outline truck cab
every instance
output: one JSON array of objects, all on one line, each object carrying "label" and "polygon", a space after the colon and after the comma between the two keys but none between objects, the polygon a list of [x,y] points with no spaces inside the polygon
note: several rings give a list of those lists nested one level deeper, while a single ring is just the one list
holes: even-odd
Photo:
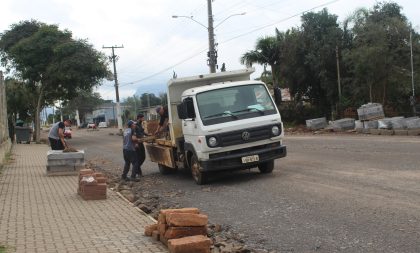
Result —
[{"label": "truck cab", "polygon": [[[269,173],[273,171],[275,159],[286,156],[286,147],[282,144],[283,130],[283,124],[278,110],[264,82],[248,80],[253,69],[236,71],[217,73],[181,79],[173,79],[168,83],[169,121],[171,144],[162,154],[162,147],[156,147],[156,144],[147,145],[147,149],[152,160],[160,164],[160,168],[168,170],[172,168],[185,167],[191,169],[193,179],[199,184],[206,183],[209,173],[219,171],[246,169],[254,167],[258,167],[261,173]],[[162,162],[168,159],[172,161]]]}]

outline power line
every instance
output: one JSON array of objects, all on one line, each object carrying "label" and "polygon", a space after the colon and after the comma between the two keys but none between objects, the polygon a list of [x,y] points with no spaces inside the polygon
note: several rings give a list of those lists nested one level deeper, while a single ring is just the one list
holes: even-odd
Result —
[{"label": "power line", "polygon": [[335,0],[314,7],[301,12],[295,14],[286,18],[282,19],[266,25],[261,26],[257,28],[251,30],[242,34],[240,34],[224,41],[220,43],[226,43],[228,42],[247,35],[252,33],[266,28],[286,21],[290,19],[294,18],[301,15],[305,13],[321,7],[324,7],[339,1],[341,0]]},{"label": "power line", "polygon": [[[266,25],[261,26],[244,33],[238,35],[226,40],[219,43],[220,44],[226,43],[236,39],[250,34],[255,32],[266,28],[286,21],[301,15],[307,12],[309,12],[319,8],[327,6],[337,2],[341,0],[333,0],[316,6],[306,10],[300,12],[288,17],[271,23]],[[191,56],[180,61],[164,69],[141,79],[120,85],[120,87],[133,84],[147,80],[160,74],[167,71],[172,69],[177,66],[193,58],[206,51],[208,49],[204,49],[200,51]]]}]

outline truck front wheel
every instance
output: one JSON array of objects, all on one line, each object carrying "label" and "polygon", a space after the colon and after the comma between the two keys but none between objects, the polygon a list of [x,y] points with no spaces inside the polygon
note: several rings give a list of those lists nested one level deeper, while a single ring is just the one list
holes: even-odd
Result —
[{"label": "truck front wheel", "polygon": [[207,181],[207,174],[201,171],[201,166],[196,156],[197,155],[193,155],[191,159],[191,170],[192,176],[195,182],[199,185],[205,184]]},{"label": "truck front wheel", "polygon": [[274,168],[274,160],[269,161],[264,163],[262,163],[258,165],[258,169],[259,169],[261,173],[272,173],[272,172]]}]

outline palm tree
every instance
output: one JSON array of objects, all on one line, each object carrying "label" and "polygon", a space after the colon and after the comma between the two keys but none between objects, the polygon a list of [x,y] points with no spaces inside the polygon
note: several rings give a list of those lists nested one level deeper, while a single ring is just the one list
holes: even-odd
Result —
[{"label": "palm tree", "polygon": [[279,84],[278,79],[278,73],[280,65],[280,44],[279,44],[281,37],[281,33],[276,30],[277,36],[271,36],[263,37],[258,39],[256,45],[256,49],[246,52],[240,59],[241,64],[245,64],[247,66],[251,66],[255,63],[265,66],[266,65],[270,65],[273,79],[273,86],[277,88]]}]

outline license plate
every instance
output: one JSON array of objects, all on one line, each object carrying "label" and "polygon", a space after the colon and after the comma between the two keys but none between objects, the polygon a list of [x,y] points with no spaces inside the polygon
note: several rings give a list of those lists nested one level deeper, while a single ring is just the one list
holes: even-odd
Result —
[{"label": "license plate", "polygon": [[242,159],[242,163],[249,163],[259,161],[259,156],[257,155],[250,155],[252,156],[247,156],[240,158]]}]

